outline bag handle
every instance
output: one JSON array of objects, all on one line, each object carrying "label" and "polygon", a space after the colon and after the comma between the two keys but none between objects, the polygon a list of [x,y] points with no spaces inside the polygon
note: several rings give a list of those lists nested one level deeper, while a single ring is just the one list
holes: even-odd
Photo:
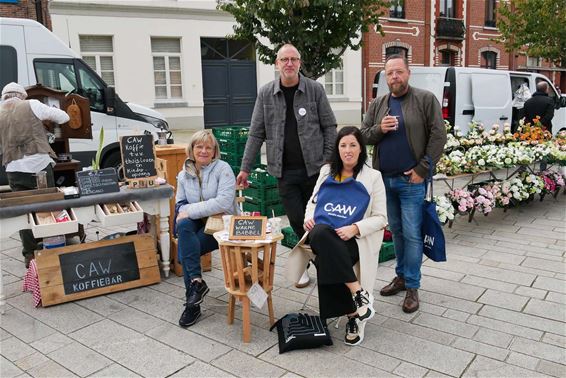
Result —
[{"label": "bag handle", "polygon": [[429,172],[425,180],[426,189],[425,196],[425,201],[430,202],[432,202],[433,194],[433,178],[432,159],[427,155],[425,155],[425,159],[428,161],[429,165]]}]

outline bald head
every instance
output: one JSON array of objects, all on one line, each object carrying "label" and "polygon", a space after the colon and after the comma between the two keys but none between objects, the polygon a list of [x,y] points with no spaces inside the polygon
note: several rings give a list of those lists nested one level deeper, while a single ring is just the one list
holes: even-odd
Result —
[{"label": "bald head", "polygon": [[293,51],[296,55],[299,59],[300,58],[300,54],[296,47],[293,45],[289,43],[287,43],[280,47],[280,48],[277,53],[277,59],[279,59],[281,58],[284,51]]},{"label": "bald head", "polygon": [[540,81],[536,86],[537,91],[540,92],[548,93],[548,84],[544,81]]}]

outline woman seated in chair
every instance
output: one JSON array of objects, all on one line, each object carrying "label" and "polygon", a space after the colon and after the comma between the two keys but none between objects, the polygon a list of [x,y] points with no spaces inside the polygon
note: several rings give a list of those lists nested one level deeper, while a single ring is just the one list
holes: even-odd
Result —
[{"label": "woman seated in chair", "polygon": [[385,190],[380,172],[366,164],[367,154],[363,137],[357,127],[344,127],[338,133],[330,164],[323,166],[312,196],[307,205],[304,226],[307,232],[288,257],[288,278],[292,280],[304,270],[310,255],[301,246],[304,242],[309,244],[315,256],[314,260],[317,271],[320,316],[324,319],[346,315],[348,319],[344,342],[348,345],[358,345],[363,341],[365,322],[373,317],[375,313],[373,306],[373,290],[380,248],[383,237],[383,231],[387,224]]},{"label": "woman seated in chair", "polygon": [[235,177],[230,165],[220,159],[220,152],[218,143],[213,134],[208,130],[202,130],[197,132],[193,135],[187,148],[187,158],[183,169],[178,175],[177,180],[176,207],[177,211],[176,224],[176,229],[178,237],[178,258],[183,268],[186,297],[185,308],[179,321],[180,326],[185,327],[193,325],[201,315],[200,304],[210,289],[202,278],[200,256],[218,248],[218,244],[213,236],[205,233],[206,218],[212,215],[221,213],[228,214],[238,214],[238,209],[235,198]]}]

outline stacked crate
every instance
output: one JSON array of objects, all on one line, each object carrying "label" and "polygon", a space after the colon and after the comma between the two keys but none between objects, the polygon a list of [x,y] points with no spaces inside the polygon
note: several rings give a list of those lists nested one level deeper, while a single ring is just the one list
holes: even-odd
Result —
[{"label": "stacked crate", "polygon": [[[221,153],[221,159],[230,165],[235,175],[239,173],[247,139],[248,137],[249,128],[242,126],[230,126],[232,127],[213,128],[212,131],[217,140],[218,141]],[[260,154],[257,154],[255,165],[260,165]]]},{"label": "stacked crate", "polygon": [[260,212],[260,214],[268,217],[284,215],[285,213],[283,206],[281,203],[277,186],[277,179],[268,173],[265,165],[260,165],[252,170],[248,176],[249,188],[245,189],[243,193],[245,198],[243,206],[244,211],[256,212]]},{"label": "stacked crate", "polygon": [[295,233],[292,227],[289,226],[282,229],[282,233],[284,237],[282,241],[282,245],[292,249],[298,243],[299,239],[297,235]]}]

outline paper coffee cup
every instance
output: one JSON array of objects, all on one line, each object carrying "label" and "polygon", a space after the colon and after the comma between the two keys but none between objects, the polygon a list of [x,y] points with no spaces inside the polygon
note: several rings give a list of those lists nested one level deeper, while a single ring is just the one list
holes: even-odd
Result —
[{"label": "paper coffee cup", "polygon": [[271,231],[272,235],[279,235],[281,232],[281,218],[275,217],[277,218],[271,218],[268,220],[271,227]]}]

